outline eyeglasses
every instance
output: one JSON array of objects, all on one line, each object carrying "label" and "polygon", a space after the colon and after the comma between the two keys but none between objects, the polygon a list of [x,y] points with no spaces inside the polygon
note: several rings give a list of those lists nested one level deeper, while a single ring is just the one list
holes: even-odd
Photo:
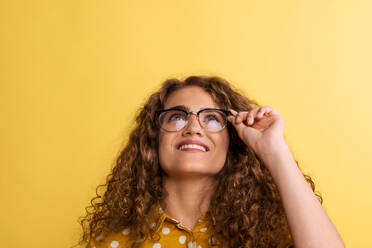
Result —
[{"label": "eyeglasses", "polygon": [[205,129],[210,132],[216,132],[220,131],[226,127],[227,123],[227,117],[230,111],[226,110],[211,108],[202,109],[197,112],[187,111],[177,107],[168,109],[155,111],[155,119],[159,125],[161,129],[170,132],[176,132],[182,130],[189,122],[190,115],[194,113],[197,117],[200,125]]}]

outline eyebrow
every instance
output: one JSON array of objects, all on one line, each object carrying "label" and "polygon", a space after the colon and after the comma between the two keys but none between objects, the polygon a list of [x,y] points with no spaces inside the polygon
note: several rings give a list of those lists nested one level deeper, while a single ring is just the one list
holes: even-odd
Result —
[{"label": "eyebrow", "polygon": [[[187,106],[183,105],[176,105],[178,106],[170,107],[170,109],[175,109],[173,108],[180,109],[187,111],[191,111],[190,110]],[[203,107],[198,110],[200,110],[208,108],[212,108],[210,107]]]}]

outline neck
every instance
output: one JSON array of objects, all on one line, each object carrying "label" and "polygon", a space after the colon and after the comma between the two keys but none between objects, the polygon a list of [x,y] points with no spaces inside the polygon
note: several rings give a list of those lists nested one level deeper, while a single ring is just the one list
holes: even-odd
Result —
[{"label": "neck", "polygon": [[167,193],[168,193],[162,205],[164,212],[171,217],[181,222],[181,224],[191,230],[195,227],[202,214],[208,211],[211,197],[214,191],[215,179],[211,177],[185,178],[184,179],[167,177],[165,175],[163,186]]}]

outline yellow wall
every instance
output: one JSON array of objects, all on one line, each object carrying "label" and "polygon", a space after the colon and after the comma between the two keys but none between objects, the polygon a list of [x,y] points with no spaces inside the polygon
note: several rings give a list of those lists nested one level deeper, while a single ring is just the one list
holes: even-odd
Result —
[{"label": "yellow wall", "polygon": [[1,247],[68,247],[76,242],[80,231],[77,220],[94,195],[96,185],[104,181],[122,141],[129,132],[134,113],[148,95],[167,77],[183,77],[193,74],[212,74],[225,77],[263,105],[271,105],[281,113],[286,122],[285,136],[304,173],[311,174],[324,198],[324,207],[349,247],[371,247],[372,213],[371,153],[372,31],[371,1],[346,0],[220,1],[213,0],[163,1],[96,1],[9,0],[0,2],[1,53],[0,58],[1,147],[0,152],[1,175],[0,233]]}]

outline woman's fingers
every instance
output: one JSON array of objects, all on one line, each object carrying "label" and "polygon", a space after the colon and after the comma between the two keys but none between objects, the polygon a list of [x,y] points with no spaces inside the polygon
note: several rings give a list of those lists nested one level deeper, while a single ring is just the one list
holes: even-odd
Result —
[{"label": "woman's fingers", "polygon": [[236,124],[239,124],[246,121],[247,116],[248,112],[244,111],[241,112],[240,111],[236,117]]},{"label": "woman's fingers", "polygon": [[250,112],[251,111],[244,111],[238,112],[234,110],[230,109],[231,114],[232,112],[233,117],[230,117],[229,120],[234,122],[234,124],[239,124],[243,122],[243,123],[247,124],[247,119]]},{"label": "woman's fingers", "polygon": [[258,108],[254,108],[256,109],[251,109],[253,110],[249,111],[249,117],[247,123],[248,125],[252,125],[254,122],[254,120],[257,115],[257,113],[259,109]]},{"label": "woman's fingers", "polygon": [[232,109],[229,109],[229,110],[232,115],[228,116],[228,120],[234,124],[237,124],[241,122],[242,118],[242,114],[239,113],[241,112],[238,112]]},{"label": "woman's fingers", "polygon": [[263,106],[265,107],[261,107],[257,114],[258,119],[259,118],[262,118],[264,115],[268,117],[268,115],[269,117],[273,109],[269,106]]},{"label": "woman's fingers", "polygon": [[268,117],[271,113],[274,110],[269,106],[263,106],[265,107],[255,108],[249,111],[244,111],[238,112],[230,108],[230,112],[233,114],[234,118],[229,119],[231,122],[233,119],[235,124],[245,123],[247,125],[253,125],[256,118],[258,120],[263,118],[264,116]]}]

